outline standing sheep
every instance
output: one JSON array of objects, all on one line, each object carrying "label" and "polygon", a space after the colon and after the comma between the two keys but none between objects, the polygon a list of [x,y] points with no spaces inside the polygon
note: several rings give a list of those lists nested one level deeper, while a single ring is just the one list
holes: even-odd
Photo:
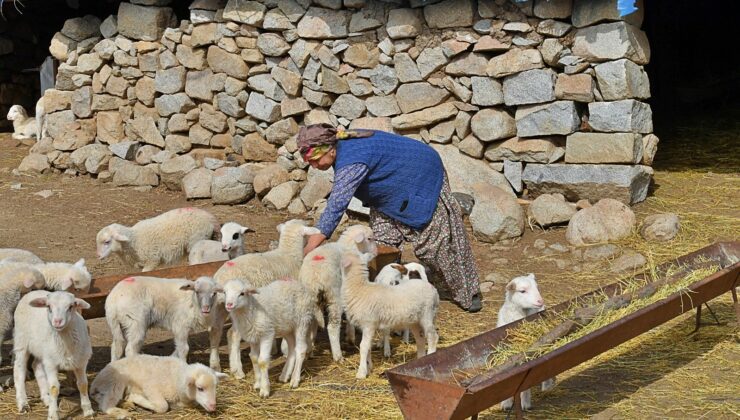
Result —
[{"label": "standing sheep", "polygon": [[229,312],[234,326],[238,331],[240,337],[250,345],[250,358],[252,362],[255,379],[254,389],[259,391],[261,397],[268,397],[270,393],[270,385],[268,372],[274,339],[280,337],[284,338],[288,346],[288,355],[279,379],[282,383],[290,381],[292,389],[299,385],[302,365],[306,355],[310,333],[314,323],[322,324],[323,318],[315,297],[301,282],[294,280],[278,280],[258,289],[252,287],[239,280],[231,280],[223,288],[225,309]]},{"label": "standing sheep", "polygon": [[[505,294],[505,301],[498,313],[498,318],[496,326],[499,327],[526,317],[530,315],[545,310],[544,301],[538,289],[534,274],[530,273],[525,276],[516,277],[507,284]],[[531,391],[528,389],[520,393],[521,401],[521,408],[528,411],[531,407]],[[555,385],[555,377],[542,382],[541,387],[544,392],[550,389]],[[514,399],[510,398],[500,403],[503,410],[511,409]]]},{"label": "standing sheep", "polygon": [[353,251],[365,254],[365,258],[369,260],[377,256],[377,248],[373,238],[372,230],[368,227],[360,225],[354,225],[347,228],[336,242],[323,245],[308,253],[303,261],[299,275],[299,279],[315,294],[328,314],[327,328],[333,359],[338,362],[342,360],[342,354],[340,346],[340,332],[343,309],[341,296],[342,278],[342,256],[345,252]]},{"label": "standing sheep", "polygon": [[211,262],[228,260],[233,259],[244,254],[244,236],[246,232],[255,232],[251,228],[242,226],[234,222],[228,222],[221,227],[221,241],[209,240],[201,240],[196,243],[189,252],[188,261],[189,265],[201,264]]},{"label": "standing sheep", "polygon": [[120,419],[127,418],[132,414],[127,411],[116,407],[122,399],[159,414],[167,412],[171,406],[192,406],[196,403],[210,413],[216,410],[216,390],[219,380],[228,375],[216,372],[201,364],[189,364],[176,357],[144,355],[133,355],[110,363],[97,374],[91,385],[90,393],[102,412]]},{"label": "standing sheep", "polygon": [[219,231],[220,226],[215,216],[205,210],[193,208],[181,208],[168,211],[155,217],[140,221],[131,227],[115,224],[108,225],[99,231],[96,238],[97,254],[101,260],[107,258],[111,253],[116,254],[126,263],[132,266],[141,267],[144,272],[152,270],[162,264],[171,264],[180,260],[199,240],[212,238],[215,232]]},{"label": "standing sheep", "polygon": [[67,292],[33,291],[22,297],[14,313],[14,382],[16,389],[16,402],[19,413],[26,412],[29,408],[25,385],[27,364],[30,356],[34,358],[32,365],[39,387],[42,400],[49,407],[47,419],[58,419],[58,398],[60,386],[57,375],[59,370],[74,372],[79,393],[84,416],[92,416],[93,412],[88,394],[88,383],[86,373],[87,364],[92,354],[92,349],[86,324],[79,311],[91,307],[88,303]]},{"label": "standing sheep", "polygon": [[34,254],[29,251],[21,249],[11,248],[0,248],[0,264],[7,262],[21,262],[31,264],[42,264],[43,260]]},{"label": "standing sheep", "polygon": [[348,322],[361,328],[362,338],[360,345],[360,362],[356,378],[361,379],[366,378],[372,367],[370,351],[375,330],[385,330],[409,328],[414,335],[418,357],[435,352],[438,340],[438,335],[434,324],[439,304],[438,291],[430,283],[419,281],[408,281],[395,286],[388,286],[370,282],[366,263],[360,255],[355,252],[347,252],[343,258],[343,274],[342,297]]},{"label": "standing sheep", "polygon": [[170,279],[140,276],[126,278],[116,284],[106,299],[105,306],[106,319],[113,336],[111,347],[111,361],[117,361],[122,356],[124,341],[127,342],[125,350],[126,357],[138,354],[142,347],[147,330],[152,327],[159,327],[174,333],[175,349],[173,355],[186,362],[189,349],[188,336],[191,330],[205,328],[210,325],[210,313],[216,297],[216,285],[210,277],[200,277],[194,282],[183,279]]},{"label": "standing sheep", "polygon": [[[44,277],[39,271],[32,267],[19,266],[0,275],[0,342],[4,341],[7,334],[11,329],[13,321],[13,314],[21,298],[21,294],[26,290],[31,289],[42,289],[45,285]],[[0,352],[0,365],[2,361],[2,355]],[[3,387],[0,387],[1,392]]]},{"label": "standing sheep", "polygon": [[[278,279],[297,278],[303,257],[304,237],[319,232],[316,228],[306,226],[306,222],[301,220],[291,220],[276,226],[280,235],[278,249],[261,253],[252,253],[243,255],[225,263],[214,275],[214,280],[221,286],[234,279],[242,280],[254,287],[261,287]],[[211,349],[210,362],[210,367],[215,370],[220,370],[220,360],[218,349],[227,315],[222,304],[217,304],[214,309],[213,323],[209,332]],[[238,378],[244,377],[240,354],[240,339],[236,330],[232,329],[228,337],[230,351],[229,355],[230,371]]]}]

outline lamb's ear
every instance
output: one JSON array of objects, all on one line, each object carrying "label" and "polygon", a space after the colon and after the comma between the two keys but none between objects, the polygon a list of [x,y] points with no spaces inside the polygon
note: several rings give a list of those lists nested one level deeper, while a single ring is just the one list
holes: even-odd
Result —
[{"label": "lamb's ear", "polygon": [[528,273],[527,276],[528,278],[535,279],[535,277],[534,273]]},{"label": "lamb's ear", "polygon": [[30,289],[34,286],[35,282],[35,281],[34,277],[29,275],[25,278],[24,279],[22,283],[24,288],[29,289]]},{"label": "lamb's ear", "polygon": [[229,375],[225,374],[221,372],[218,372],[214,371],[215,376],[220,380],[223,379],[228,378]]},{"label": "lamb's ear", "polygon": [[218,285],[214,287],[214,291],[217,293],[223,293],[224,291],[223,287],[219,285]]},{"label": "lamb's ear", "polygon": [[180,286],[180,288],[178,289],[187,291],[191,290],[195,290],[195,283],[191,281],[190,281]]},{"label": "lamb's ear", "polygon": [[408,270],[405,266],[404,266],[400,264],[394,263],[390,265],[394,268],[394,269],[398,271],[402,274],[407,274]]},{"label": "lamb's ear", "polygon": [[31,300],[29,303],[30,306],[38,308],[48,307],[48,301],[46,297],[41,297]]},{"label": "lamb's ear", "polygon": [[353,238],[355,242],[359,244],[360,243],[364,242],[366,240],[366,236],[364,232],[358,232],[354,234]]},{"label": "lamb's ear", "polygon": [[90,308],[91,306],[89,303],[81,299],[77,298],[74,304],[77,309],[80,309],[85,310]]},{"label": "lamb's ear", "polygon": [[117,241],[122,242],[127,242],[131,239],[128,236],[120,232],[116,232],[113,234],[113,238]]},{"label": "lamb's ear", "polygon": [[352,260],[351,256],[347,255],[346,255],[342,257],[342,265],[344,269],[346,269],[352,264]]},{"label": "lamb's ear", "polygon": [[241,227],[240,231],[242,235],[243,234],[247,232],[255,232],[255,230],[254,230],[249,227]]},{"label": "lamb's ear", "polygon": [[78,260],[74,265],[79,268],[84,268],[85,266],[85,260],[86,259],[82,258]]},{"label": "lamb's ear", "polygon": [[245,290],[245,293],[250,294],[259,294],[258,290],[254,288],[250,288]]},{"label": "lamb's ear", "polygon": [[66,279],[62,279],[60,283],[61,290],[67,290],[71,287],[73,286],[73,280],[70,278],[64,278]]},{"label": "lamb's ear", "polygon": [[318,228],[305,226],[303,228],[303,233],[305,236],[317,234],[320,234],[321,232]]},{"label": "lamb's ear", "polygon": [[512,292],[516,291],[516,284],[513,280],[509,282],[506,287],[506,290]]}]

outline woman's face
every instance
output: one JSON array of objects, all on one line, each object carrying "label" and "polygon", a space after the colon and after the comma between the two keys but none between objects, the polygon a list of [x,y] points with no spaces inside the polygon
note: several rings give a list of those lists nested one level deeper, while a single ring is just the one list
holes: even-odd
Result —
[{"label": "woman's face", "polygon": [[309,163],[313,168],[324,171],[330,168],[333,164],[336,158],[336,148],[331,148],[330,150],[318,159],[314,160],[310,160]]}]

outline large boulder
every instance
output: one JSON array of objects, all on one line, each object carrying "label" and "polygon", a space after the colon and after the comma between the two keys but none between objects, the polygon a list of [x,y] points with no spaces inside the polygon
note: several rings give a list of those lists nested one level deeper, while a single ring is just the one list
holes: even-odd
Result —
[{"label": "large boulder", "polygon": [[344,10],[333,10],[315,7],[310,7],[297,25],[297,35],[302,38],[329,39],[344,38],[348,35],[347,27],[351,17],[351,12]]},{"label": "large boulder", "polygon": [[395,96],[398,105],[403,113],[409,113],[433,106],[437,105],[450,96],[447,90],[436,87],[426,82],[417,82],[402,84],[398,89]]},{"label": "large boulder", "polygon": [[300,194],[300,197],[307,208],[311,208],[321,199],[325,198],[330,192],[333,185],[334,172],[331,170],[323,171],[317,170],[311,167],[308,172],[308,179],[306,184]]},{"label": "large boulder", "polygon": [[441,145],[435,144],[431,146],[439,153],[447,173],[449,183],[452,191],[473,195],[473,185],[477,183],[483,183],[491,186],[495,186],[515,197],[515,195],[504,175],[490,167],[486,162],[479,160],[470,158],[460,153],[459,149],[453,145]]},{"label": "large boulder", "polygon": [[288,181],[277,186],[271,189],[267,195],[262,199],[262,203],[269,209],[281,210],[286,209],[293,199],[300,188],[298,182],[294,181]]},{"label": "large boulder", "polygon": [[650,60],[650,47],[646,34],[638,28],[624,22],[612,22],[579,29],[576,33],[573,48],[573,54],[593,62],[600,62],[625,58],[642,65],[647,64]]},{"label": "large boulder", "polygon": [[517,134],[520,137],[529,137],[555,135],[565,135],[570,134],[576,131],[580,124],[580,118],[574,101],[556,101],[547,104],[523,106],[517,108],[515,116],[516,120]]},{"label": "large boulder", "polygon": [[39,174],[49,172],[51,169],[49,161],[46,155],[36,153],[32,153],[23,158],[18,168],[18,172],[26,174]]},{"label": "large boulder", "polygon": [[535,197],[541,194],[554,193],[562,193],[570,202],[575,202],[581,199],[595,201],[605,198],[613,198],[628,204],[634,204],[642,201],[646,198],[651,178],[653,173],[652,168],[640,165],[623,165],[559,164],[527,164],[522,176],[530,194]]},{"label": "large boulder", "polygon": [[215,171],[213,175],[211,187],[212,201],[215,204],[236,204],[244,202],[254,197],[254,191],[252,183],[254,176],[249,168],[243,167],[234,168],[230,167],[224,167]]},{"label": "large boulder", "polygon": [[516,121],[509,113],[501,109],[489,108],[485,108],[476,113],[472,118],[471,123],[471,130],[479,140],[486,142],[514,137],[517,134]]},{"label": "large boulder", "polygon": [[514,196],[497,187],[482,183],[472,185],[475,204],[469,217],[473,230],[474,236],[479,240],[484,242],[493,243],[503,240],[520,237],[524,233],[525,219],[524,212]]},{"label": "large boulder", "polygon": [[226,5],[223,11],[223,18],[232,21],[254,26],[262,24],[265,16],[266,6],[260,2],[256,1],[234,0],[229,0]]},{"label": "large boulder", "polygon": [[664,214],[657,214],[646,217],[640,229],[640,234],[645,240],[659,242],[670,241],[677,235],[680,229],[680,221],[678,215],[671,213],[666,213]]},{"label": "large boulder", "polygon": [[439,3],[427,5],[424,9],[424,16],[430,28],[438,29],[471,26],[473,22],[474,12],[474,2],[471,0],[446,0]]},{"label": "large boulder", "polygon": [[171,159],[167,160],[160,165],[160,174],[162,182],[168,189],[178,191],[182,189],[182,181],[184,177],[198,166],[197,162],[189,155],[182,155]]},{"label": "large boulder", "polygon": [[631,98],[642,99],[646,99],[650,97],[650,85],[647,73],[642,66],[640,66],[627,59],[620,59],[599,64],[594,67],[596,78],[598,82],[599,90],[604,100],[611,101]]},{"label": "large boulder", "polygon": [[504,103],[509,106],[550,102],[556,99],[555,94],[555,84],[557,77],[556,73],[550,69],[532,69],[509,76],[504,79],[503,85]]},{"label": "large boulder", "polygon": [[147,166],[141,166],[125,161],[121,160],[116,166],[112,181],[114,186],[157,186],[159,182],[158,176],[154,170]]},{"label": "large boulder", "polygon": [[636,10],[631,13],[623,15],[619,4],[620,0],[574,0],[572,14],[571,18],[573,25],[580,28],[592,25],[596,23],[607,21],[618,21],[622,20],[640,28],[644,18],[644,7],[643,0],[637,0],[634,4]]},{"label": "large boulder", "polygon": [[129,3],[121,2],[119,6],[117,18],[118,27],[118,32],[125,37],[138,40],[149,41],[156,41],[160,40],[165,30],[172,21],[173,15],[172,9],[168,7],[153,7],[141,6]]},{"label": "large boulder", "polygon": [[588,244],[615,241],[629,236],[636,222],[635,216],[629,206],[617,200],[606,198],[599,201],[591,207],[580,210],[571,218],[566,231],[566,239],[573,245],[580,246]]},{"label": "large boulder", "polygon": [[290,176],[287,170],[278,164],[271,164],[256,173],[253,183],[254,189],[256,194],[261,197],[268,193],[273,188],[290,180]]},{"label": "large boulder", "polygon": [[571,134],[567,138],[565,160],[566,163],[621,163],[636,164],[641,162],[643,149],[642,138],[641,134],[629,133],[595,133],[580,132]]},{"label": "large boulder", "polygon": [[204,168],[199,168],[193,170],[182,179],[182,188],[185,194],[188,199],[209,198],[211,197],[211,188],[213,173],[211,170]]},{"label": "large boulder", "polygon": [[653,131],[652,114],[650,106],[646,103],[640,102],[633,99],[627,99],[625,100],[606,102],[597,102],[589,103],[589,124],[594,130],[604,132],[626,132],[647,134]]},{"label": "large boulder", "polygon": [[522,138],[514,137],[504,141],[491,143],[485,150],[484,155],[487,160],[496,162],[500,162],[505,160],[526,162],[543,163],[553,163],[563,157],[565,151],[561,141],[556,137],[550,138]]}]

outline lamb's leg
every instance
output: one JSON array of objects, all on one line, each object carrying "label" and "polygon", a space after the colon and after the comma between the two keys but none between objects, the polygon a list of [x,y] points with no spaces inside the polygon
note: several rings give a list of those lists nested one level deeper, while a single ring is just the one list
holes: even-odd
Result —
[{"label": "lamb's leg", "polygon": [[178,331],[173,331],[174,335],[175,349],[172,355],[179,358],[187,363],[187,357],[189,350],[188,337],[189,329],[182,327],[177,330]]},{"label": "lamb's leg", "polygon": [[57,367],[52,363],[48,361],[42,361],[47,380],[49,387],[49,406],[47,420],[58,420],[58,400],[60,383],[59,384]]},{"label": "lamb's leg", "polygon": [[147,396],[142,395],[138,393],[133,393],[129,394],[128,400],[139,406],[156,413],[161,414],[167,412],[169,407],[167,401],[162,397],[158,394],[149,392],[151,393]]},{"label": "lamb's leg", "polygon": [[269,397],[270,391],[270,385],[268,372],[271,358],[271,352],[273,344],[274,335],[269,335],[262,338],[259,343],[260,351],[258,362],[259,369],[261,370],[261,377],[260,396],[264,398]]},{"label": "lamb's leg", "polygon": [[541,390],[544,391],[548,391],[552,389],[556,384],[556,377],[554,377],[546,380],[541,383]]},{"label": "lamb's leg", "polygon": [[514,400],[513,398],[509,398],[501,402],[501,409],[504,411],[510,410],[513,406]]},{"label": "lamb's leg", "polygon": [[293,389],[299,386],[302,369],[302,366],[306,356],[308,345],[307,339],[310,335],[310,326],[302,328],[300,326],[296,333],[295,360],[295,364],[292,371],[291,382],[290,384]]},{"label": "lamb's leg", "polygon": [[77,388],[80,394],[81,407],[83,411],[83,415],[86,417],[94,416],[94,411],[93,411],[88,393],[88,380],[86,374],[86,370],[87,364],[78,368],[74,370],[74,376],[75,374]]},{"label": "lamb's leg", "polygon": [[288,348],[288,352],[287,357],[282,370],[279,380],[284,383],[288,381],[291,377],[292,372],[295,364],[295,352],[296,340],[293,335],[288,335],[283,338],[287,344]]},{"label": "lamb's leg", "polygon": [[[338,302],[334,302],[328,306],[328,313],[327,332],[329,339],[333,359],[335,362],[339,362],[343,359],[340,343],[340,335],[342,315],[342,310],[341,306]],[[348,322],[347,335],[349,341],[349,331],[350,327]],[[354,344],[354,335],[351,339]]]},{"label": "lamb's leg", "polygon": [[15,351],[14,370],[13,368],[14,380],[14,385],[16,389],[16,398],[17,408],[19,413],[27,413],[29,409],[25,380],[26,382],[26,367],[28,362],[29,354],[25,349]]},{"label": "lamb's leg", "polygon": [[219,347],[223,331],[223,327],[226,316],[225,311],[222,306],[222,304],[217,304],[214,308],[215,312],[213,315],[213,322],[209,330],[210,352],[210,359],[209,364],[212,369],[218,372],[221,371],[219,351]]},{"label": "lamb's leg", "polygon": [[527,390],[523,391],[520,393],[521,403],[521,408],[524,410],[530,410],[532,406],[531,401],[531,392],[528,388]]},{"label": "lamb's leg", "polygon": [[252,363],[254,378],[255,380],[253,388],[256,390],[259,390],[261,385],[261,373],[258,362],[260,351],[259,347],[257,342],[250,342],[250,359]]},{"label": "lamb's leg", "polygon": [[406,344],[410,343],[410,331],[407,327],[407,329],[404,329],[403,333],[402,342]]},{"label": "lamb's leg", "polygon": [[385,330],[383,333],[383,354],[385,358],[387,358],[391,357],[390,336],[390,330]]},{"label": "lamb's leg", "polygon": [[115,361],[121,358],[123,354],[125,341],[122,329],[120,323],[115,320],[110,320],[112,321],[108,323],[112,334],[111,353],[111,362]]},{"label": "lamb's leg", "polygon": [[419,325],[415,325],[410,328],[412,334],[413,334],[417,348],[417,358],[421,357],[426,355],[426,341],[425,337],[421,333]]},{"label": "lamb's leg", "polygon": [[438,342],[439,337],[433,322],[433,316],[425,318],[421,319],[421,327],[423,335],[426,339],[427,349],[426,354],[430,354],[435,353]]},{"label": "lamb's leg", "polygon": [[46,375],[43,369],[43,365],[40,360],[34,358],[32,365],[34,376],[36,380],[39,389],[40,397],[43,401],[44,405],[48,407],[50,402],[49,397],[49,386],[46,377]]},{"label": "lamb's leg", "polygon": [[230,371],[237,379],[241,379],[245,377],[241,360],[241,336],[237,328],[232,326],[227,332],[227,343],[229,350],[229,367]]},{"label": "lamb's leg", "polygon": [[139,354],[141,351],[145,337],[146,331],[146,326],[143,322],[133,321],[126,327],[126,338],[127,344],[125,350],[125,356],[128,357]]},{"label": "lamb's leg", "polygon": [[362,328],[362,339],[360,343],[360,361],[358,371],[355,378],[365,379],[372,368],[371,355],[370,353],[372,345],[372,340],[376,329],[372,326],[366,326]]}]

